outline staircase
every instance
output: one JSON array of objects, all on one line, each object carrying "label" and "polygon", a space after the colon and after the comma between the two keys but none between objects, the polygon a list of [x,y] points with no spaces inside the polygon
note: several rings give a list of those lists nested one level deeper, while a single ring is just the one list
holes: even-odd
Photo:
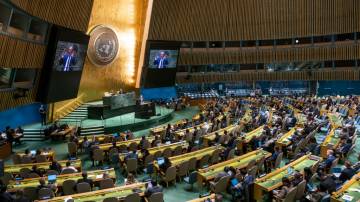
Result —
[{"label": "staircase", "polygon": [[60,119],[60,122],[77,122],[87,118],[88,114],[87,107],[90,105],[88,104],[83,104],[77,108],[73,111],[64,117]]},{"label": "staircase", "polygon": [[82,136],[86,136],[97,135],[105,134],[105,130],[103,125],[101,126],[97,126],[85,128],[82,128],[81,131],[80,135]]},{"label": "staircase", "polygon": [[35,129],[30,129],[30,128],[28,129],[24,129],[24,137],[20,140],[25,141],[43,141],[45,136],[44,137],[43,131],[44,130],[39,128]]}]

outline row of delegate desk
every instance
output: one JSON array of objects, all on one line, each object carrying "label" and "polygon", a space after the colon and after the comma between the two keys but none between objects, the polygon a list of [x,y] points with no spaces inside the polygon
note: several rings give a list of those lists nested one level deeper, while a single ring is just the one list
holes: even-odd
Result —
[{"label": "row of delegate desk", "polygon": [[[11,180],[8,185],[8,191],[11,192],[15,192],[18,190],[22,190],[27,187],[36,187],[39,185],[39,181],[40,177],[36,178],[31,178],[19,180]],[[102,180],[104,174],[107,174],[109,178],[116,180],[116,176],[114,168],[110,168],[112,169],[101,170],[89,171],[87,172],[88,178],[89,179],[93,180],[94,184]],[[83,179],[81,171],[76,173],[66,174],[57,175],[56,182],[56,184],[58,188],[62,188],[62,185],[64,181],[69,180],[74,180],[75,182],[79,179]],[[44,178],[46,181],[46,183],[48,183],[48,179]]]}]

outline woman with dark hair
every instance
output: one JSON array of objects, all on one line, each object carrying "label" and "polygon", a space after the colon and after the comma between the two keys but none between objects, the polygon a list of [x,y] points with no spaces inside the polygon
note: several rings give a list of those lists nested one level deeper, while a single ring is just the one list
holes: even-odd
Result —
[{"label": "woman with dark hair", "polygon": [[289,179],[287,177],[283,177],[282,180],[282,184],[283,184],[281,188],[278,190],[274,190],[273,193],[274,198],[280,201],[285,198],[289,191],[291,187],[291,183]]}]

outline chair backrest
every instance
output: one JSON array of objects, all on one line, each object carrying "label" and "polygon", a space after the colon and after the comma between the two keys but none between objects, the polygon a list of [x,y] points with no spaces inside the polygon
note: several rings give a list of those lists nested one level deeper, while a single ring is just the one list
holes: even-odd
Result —
[{"label": "chair backrest", "polygon": [[76,185],[76,182],[73,180],[65,180],[62,185],[63,194],[66,195],[68,195],[75,194],[75,190],[74,189]]},{"label": "chair backrest", "polygon": [[36,158],[36,162],[38,163],[47,162],[47,157],[44,155],[37,155]]},{"label": "chair backrest", "polygon": [[198,158],[194,157],[189,160],[189,164],[188,167],[189,171],[193,171],[196,170],[197,159]]},{"label": "chair backrest", "polygon": [[143,142],[142,147],[142,149],[146,149],[150,148],[151,145],[149,141],[147,139]]},{"label": "chair backrest", "polygon": [[173,156],[181,155],[182,153],[182,146],[178,146],[174,149],[173,154]]},{"label": "chair backrest", "polygon": [[8,185],[11,180],[14,180],[13,175],[11,173],[5,172],[4,171],[4,176],[0,178],[1,181],[6,185]]},{"label": "chair backrest", "polygon": [[230,150],[227,157],[227,160],[233,159],[235,155],[235,148],[234,148]]},{"label": "chair backrest", "polygon": [[297,190],[295,198],[296,200],[300,200],[304,195],[305,194],[306,182],[305,180],[301,181],[297,186]]},{"label": "chair backrest", "polygon": [[151,202],[161,202],[165,201],[163,199],[163,194],[162,192],[158,192],[153,194],[148,198],[148,201]]},{"label": "chair backrest", "polygon": [[172,166],[168,168],[167,169],[165,173],[165,181],[168,182],[172,181],[176,179],[176,167],[174,166]]},{"label": "chair backrest", "polygon": [[219,162],[220,154],[221,151],[218,149],[217,149],[212,153],[211,158],[211,164],[215,164]]},{"label": "chair backrest", "polygon": [[247,170],[251,169],[256,163],[256,161],[254,159],[250,161],[247,166]]},{"label": "chair backrest", "polygon": [[110,198],[106,198],[102,201],[105,202],[119,202],[119,200],[115,197],[108,197]]},{"label": "chair backrest", "polygon": [[149,154],[149,155],[145,157],[144,161],[144,165],[148,165],[150,163],[154,161],[154,156],[151,154]]},{"label": "chair backrest", "polygon": [[283,152],[282,152],[280,153],[279,153],[275,161],[274,168],[276,168],[280,167],[281,162],[283,157]]},{"label": "chair backrest", "polygon": [[97,150],[96,148],[93,152],[93,159],[96,161],[103,161],[104,159],[104,154],[103,150],[97,148]]},{"label": "chair backrest", "polygon": [[77,144],[74,142],[69,142],[68,145],[68,153],[71,155],[73,155],[77,153]]},{"label": "chair backrest", "polygon": [[18,154],[14,154],[13,156],[12,154],[12,159],[14,164],[21,164],[21,156]]},{"label": "chair backrest", "polygon": [[137,148],[138,146],[136,142],[132,142],[131,144],[130,142],[129,149],[131,151],[135,151],[133,152],[137,151]]},{"label": "chair backrest", "polygon": [[21,157],[21,163],[23,164],[27,164],[32,163],[32,158],[29,156],[25,155]]},{"label": "chair backrest", "polygon": [[310,182],[313,183],[317,180],[318,176],[317,172],[316,174],[315,172],[310,179]]},{"label": "chair backrest", "polygon": [[162,152],[160,151],[156,151],[154,154],[154,159],[156,159],[162,156]]},{"label": "chair backrest", "polygon": [[35,187],[25,187],[23,191],[24,191],[24,196],[31,200],[32,201],[37,200],[38,198],[37,188]]},{"label": "chair backrest", "polygon": [[167,157],[167,158],[171,157],[172,153],[172,149],[168,148],[166,148],[165,150],[164,148],[163,155],[162,153],[163,157]]},{"label": "chair backrest", "polygon": [[114,181],[110,178],[108,179],[104,179],[100,181],[100,189],[102,189],[113,188],[114,186]]},{"label": "chair backrest", "polygon": [[266,158],[264,157],[260,159],[257,164],[259,172],[260,170],[261,172],[264,165]]},{"label": "chair backrest", "polygon": [[141,201],[141,197],[138,195],[140,194],[134,193],[131,194],[125,197],[124,202],[139,202]]},{"label": "chair backrest", "polygon": [[187,175],[187,174],[189,170],[189,161],[185,161],[181,163],[178,167],[177,176],[181,177]]},{"label": "chair backrest", "polygon": [[112,148],[109,152],[108,156],[111,163],[115,163],[114,164],[119,162],[119,153],[117,148]]},{"label": "chair backrest", "polygon": [[133,172],[137,170],[138,164],[136,163],[138,163],[137,159],[131,158],[129,159],[127,159],[126,164],[128,173],[129,172]]},{"label": "chair backrest", "polygon": [[89,183],[85,182],[81,182],[81,183],[76,184],[76,189],[78,194],[79,193],[90,192],[91,191],[91,187]]},{"label": "chair backrest", "polygon": [[291,188],[285,197],[284,202],[294,202],[295,200],[296,195],[297,191],[297,188],[295,187],[293,188]]},{"label": "chair backrest", "polygon": [[249,175],[253,176],[255,180],[256,177],[256,175],[258,168],[258,167],[254,165],[254,166],[249,169],[248,171]]},{"label": "chair backrest", "polygon": [[207,165],[209,164],[209,160],[210,156],[209,155],[205,155],[200,159],[199,163],[199,167],[202,168]]},{"label": "chair backrest", "polygon": [[119,152],[127,151],[127,146],[125,144],[121,144],[120,146],[119,144]]},{"label": "chair backrest", "polygon": [[230,176],[225,176],[223,177],[215,184],[213,192],[214,191],[216,193],[218,193],[226,191],[227,186],[230,178]]},{"label": "chair backrest", "polygon": [[38,197],[40,200],[43,199],[48,199],[54,197],[54,195],[53,191],[49,188],[41,188],[38,193]]},{"label": "chair backrest", "polygon": [[22,178],[28,178],[31,171],[29,168],[21,168],[20,171],[20,173],[19,173]]},{"label": "chair backrest", "polygon": [[40,176],[36,173],[32,173],[34,172],[30,173],[29,172],[28,178],[39,178]]},{"label": "chair backrest", "polygon": [[68,174],[75,173],[75,170],[74,170],[70,168],[66,168],[60,172],[62,173],[60,174]]}]

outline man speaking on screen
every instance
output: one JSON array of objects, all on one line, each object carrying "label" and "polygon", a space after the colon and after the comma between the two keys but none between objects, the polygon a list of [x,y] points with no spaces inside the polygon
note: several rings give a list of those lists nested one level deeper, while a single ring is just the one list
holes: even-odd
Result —
[{"label": "man speaking on screen", "polygon": [[76,55],[77,53],[77,46],[71,46],[64,50],[64,51],[59,61],[59,65],[63,66],[62,67],[62,71],[72,71],[72,67],[76,65],[77,61]]},{"label": "man speaking on screen", "polygon": [[156,56],[153,64],[157,67],[156,68],[160,69],[164,68],[168,68],[167,67],[169,63],[168,60],[167,56],[168,58],[168,53],[167,55],[164,51],[160,51],[160,53]]}]

